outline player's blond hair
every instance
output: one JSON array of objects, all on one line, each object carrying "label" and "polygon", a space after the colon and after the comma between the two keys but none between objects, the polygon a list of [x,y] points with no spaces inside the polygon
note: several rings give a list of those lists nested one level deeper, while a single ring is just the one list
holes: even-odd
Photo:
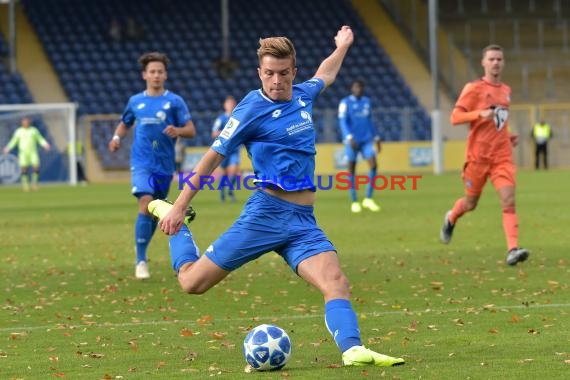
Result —
[{"label": "player's blond hair", "polygon": [[484,58],[487,52],[490,51],[498,51],[503,52],[503,48],[501,45],[495,44],[491,44],[482,49],[482,58]]},{"label": "player's blond hair", "polygon": [[142,70],[145,71],[147,67],[150,62],[162,62],[166,70],[170,61],[166,54],[159,52],[147,52],[140,56],[138,60],[139,64],[142,66]]},{"label": "player's blond hair", "polygon": [[292,59],[293,66],[297,65],[296,64],[296,52],[293,43],[286,37],[270,37],[266,38],[260,38],[259,41],[260,46],[257,51],[259,62],[265,55],[269,55],[279,59],[288,58]]}]

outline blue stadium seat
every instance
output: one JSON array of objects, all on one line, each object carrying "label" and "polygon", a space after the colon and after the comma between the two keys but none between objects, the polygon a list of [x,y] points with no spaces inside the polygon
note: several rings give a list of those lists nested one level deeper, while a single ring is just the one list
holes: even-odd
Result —
[{"label": "blue stadium seat", "polygon": [[[328,89],[318,101],[317,106],[336,109],[339,99],[349,94],[351,80],[362,78],[367,81],[367,93],[378,107],[416,107],[424,117],[418,117],[416,123],[425,127],[412,128],[420,138],[425,135],[426,115],[388,56],[362,22],[348,0],[337,1],[332,8],[328,0],[292,0],[287,3],[288,13],[279,12],[283,4],[276,2],[261,2],[246,0],[233,0],[229,2],[231,15],[230,32],[231,56],[239,62],[235,80],[222,80],[216,73],[211,63],[221,56],[220,3],[216,1],[209,2],[148,0],[143,2],[136,0],[82,0],[81,7],[75,6],[76,0],[22,0],[23,8],[44,44],[45,49],[71,100],[80,102],[80,113],[120,112],[130,95],[145,88],[136,59],[145,51],[158,50],[166,52],[171,58],[168,87],[185,97],[194,115],[200,112],[218,112],[224,96],[230,92],[239,98],[249,90],[259,88],[259,79],[256,74],[258,38],[273,35],[289,35],[296,45],[299,62],[298,80],[307,79],[313,74],[321,60],[331,49],[331,36],[339,25],[350,24],[358,37],[336,83]],[[145,33],[141,40],[113,42],[107,37],[107,29],[112,15],[128,15],[135,14]],[[200,137],[197,141],[209,144],[209,138]],[[391,138],[399,136],[397,131],[389,134]],[[0,93],[10,100],[3,87]],[[396,127],[400,127],[401,120],[394,120]],[[187,19],[187,15],[193,15],[191,23]],[[120,17],[120,22],[124,23],[127,17]],[[0,54],[3,45],[0,39]]]}]

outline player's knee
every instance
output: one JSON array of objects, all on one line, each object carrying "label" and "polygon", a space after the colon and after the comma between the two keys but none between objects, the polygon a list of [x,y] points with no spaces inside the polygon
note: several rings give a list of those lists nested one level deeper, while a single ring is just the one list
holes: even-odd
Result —
[{"label": "player's knee", "polygon": [[506,196],[502,197],[501,202],[501,203],[503,210],[512,209],[514,210],[515,206],[515,199],[514,195],[508,195],[510,196]]},{"label": "player's knee", "polygon": [[199,283],[194,282],[184,281],[183,279],[179,278],[179,282],[181,287],[184,292],[189,294],[200,295],[205,293],[209,288],[206,287]]},{"label": "player's knee", "polygon": [[341,297],[348,298],[350,295],[350,284],[348,279],[343,273],[339,271],[339,272],[330,278],[325,287],[324,292],[326,297],[336,298]]},{"label": "player's knee", "polygon": [[478,204],[477,200],[471,200],[467,199],[464,203],[464,210],[468,212],[468,211],[472,211],[475,210]]}]

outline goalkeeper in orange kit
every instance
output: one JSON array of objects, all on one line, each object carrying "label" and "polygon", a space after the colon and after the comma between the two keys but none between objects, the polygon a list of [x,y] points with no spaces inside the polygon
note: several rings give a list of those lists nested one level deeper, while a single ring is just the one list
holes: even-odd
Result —
[{"label": "goalkeeper in orange kit", "polygon": [[511,91],[510,87],[501,81],[501,74],[505,64],[503,50],[500,45],[489,45],[483,49],[482,65],[484,69],[484,76],[480,79],[467,83],[461,92],[451,116],[451,123],[455,125],[469,123],[470,127],[466,150],[466,160],[462,175],[465,191],[465,195],[457,200],[452,209],[447,212],[440,233],[440,238],[443,243],[449,243],[458,219],[467,212],[474,210],[477,205],[486,181],[490,179],[499,196],[502,209],[502,219],[508,250],[506,261],[507,265],[514,265],[527,259],[530,252],[518,246],[518,222],[515,205],[516,169],[512,157],[512,147],[518,143],[518,136],[509,133],[508,120]]}]

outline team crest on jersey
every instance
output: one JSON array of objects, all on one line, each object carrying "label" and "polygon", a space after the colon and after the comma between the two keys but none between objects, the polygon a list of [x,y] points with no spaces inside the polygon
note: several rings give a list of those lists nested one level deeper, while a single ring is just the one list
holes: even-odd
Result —
[{"label": "team crest on jersey", "polygon": [[301,116],[302,118],[311,122],[312,122],[312,118],[309,112],[303,110],[302,112],[301,110]]},{"label": "team crest on jersey", "polygon": [[159,111],[156,113],[156,117],[162,121],[164,121],[166,118],[166,113],[163,111]]},{"label": "team crest on jersey", "polygon": [[493,110],[494,114],[494,120],[497,130],[499,131],[503,129],[507,122],[509,113],[508,109],[507,109],[503,107],[498,107]]},{"label": "team crest on jersey", "polygon": [[170,102],[166,102],[163,106],[163,109],[167,110],[171,107],[171,103]]},{"label": "team crest on jersey", "polygon": [[230,118],[225,125],[224,128],[220,134],[220,138],[221,137],[225,139],[229,139],[234,133],[240,123],[240,121],[232,117],[230,117]]}]

